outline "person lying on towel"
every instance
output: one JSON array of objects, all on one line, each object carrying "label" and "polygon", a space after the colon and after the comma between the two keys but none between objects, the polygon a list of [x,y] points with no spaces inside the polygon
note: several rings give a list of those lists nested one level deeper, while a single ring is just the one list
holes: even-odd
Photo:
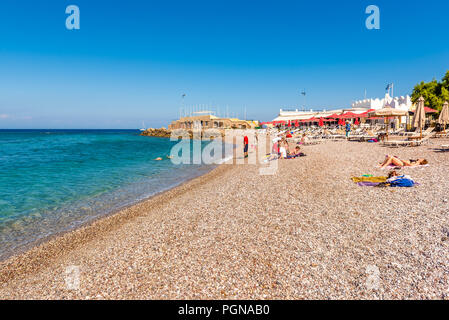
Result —
[{"label": "person lying on towel", "polygon": [[300,151],[300,147],[298,146],[296,146],[295,150],[289,154],[286,158],[287,159],[292,159],[305,156],[305,154]]},{"label": "person lying on towel", "polygon": [[387,166],[392,165],[399,167],[412,167],[429,164],[427,163],[429,162],[425,159],[409,160],[402,160],[395,156],[391,156],[387,155],[385,160],[383,161],[385,162],[380,163],[382,169],[386,168]]}]

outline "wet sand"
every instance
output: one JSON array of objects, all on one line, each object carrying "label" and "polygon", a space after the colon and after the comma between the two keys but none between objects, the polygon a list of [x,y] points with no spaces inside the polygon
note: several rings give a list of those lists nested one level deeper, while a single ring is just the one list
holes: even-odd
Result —
[{"label": "wet sand", "polygon": [[[377,144],[350,142],[329,142],[303,148],[308,157],[291,160],[280,160],[277,175],[261,176],[256,165],[223,165],[208,174],[111,216],[96,221],[90,225],[58,237],[0,264],[0,299],[317,299],[449,299],[449,152],[437,152],[434,147],[448,142],[439,139],[431,141],[432,145],[413,148],[388,149]],[[402,170],[421,184],[415,188],[361,188],[349,179],[364,174],[386,175],[375,166],[388,153],[407,159],[425,157],[431,162],[429,167]],[[67,288],[67,268],[73,266],[80,270],[79,289]]]}]

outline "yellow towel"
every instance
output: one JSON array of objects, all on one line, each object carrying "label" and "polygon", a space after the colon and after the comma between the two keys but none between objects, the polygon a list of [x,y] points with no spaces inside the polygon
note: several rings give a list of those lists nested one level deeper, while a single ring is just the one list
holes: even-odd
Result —
[{"label": "yellow towel", "polygon": [[368,182],[379,183],[386,182],[387,178],[388,177],[355,177],[351,178],[353,182],[357,183],[360,182]]}]

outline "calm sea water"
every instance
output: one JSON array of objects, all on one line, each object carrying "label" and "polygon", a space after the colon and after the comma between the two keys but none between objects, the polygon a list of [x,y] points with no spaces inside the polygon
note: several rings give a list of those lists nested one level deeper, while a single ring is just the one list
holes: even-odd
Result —
[{"label": "calm sea water", "polygon": [[[0,130],[0,260],[38,240],[61,231],[66,231],[90,220],[141,200],[211,170],[212,166],[200,165],[175,165],[169,160],[165,158],[170,152],[171,147],[176,143],[163,138],[141,137],[138,131],[122,130]],[[157,157],[163,157],[164,161],[153,161]]]}]

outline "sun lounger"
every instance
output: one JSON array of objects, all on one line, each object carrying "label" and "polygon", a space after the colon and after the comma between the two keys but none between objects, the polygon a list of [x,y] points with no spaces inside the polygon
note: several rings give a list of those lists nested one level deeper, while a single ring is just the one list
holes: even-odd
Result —
[{"label": "sun lounger", "polygon": [[[423,132],[422,133],[422,137],[424,137],[430,135],[435,129],[434,127],[430,127]],[[413,134],[411,138],[416,138],[421,137],[421,135],[418,131],[418,133]]]},{"label": "sun lounger", "polygon": [[438,132],[437,134],[436,132],[435,138],[445,138],[449,137],[449,132]]},{"label": "sun lounger", "polygon": [[389,141],[384,141],[384,145],[387,146],[395,147],[406,146],[419,146],[429,142],[429,139],[434,135],[430,134],[426,136],[419,140],[409,140]]}]

